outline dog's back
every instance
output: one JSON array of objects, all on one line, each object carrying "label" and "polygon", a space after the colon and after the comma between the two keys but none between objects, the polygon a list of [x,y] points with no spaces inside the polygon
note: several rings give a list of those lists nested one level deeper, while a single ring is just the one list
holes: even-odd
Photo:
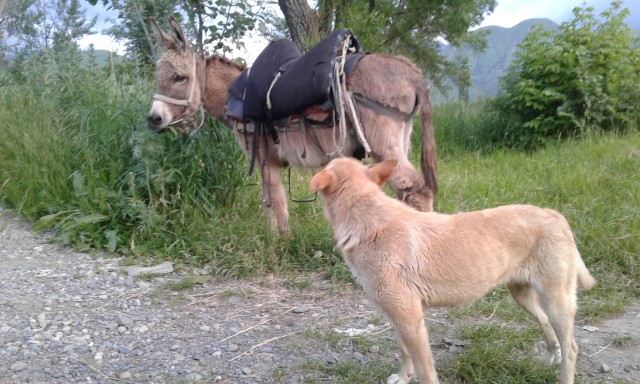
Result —
[{"label": "dog's back", "polygon": [[569,224],[562,215],[553,210],[527,205],[511,205],[471,212],[449,215],[417,211],[386,195],[366,173],[370,171],[358,162],[347,159],[341,159],[326,169],[335,174],[329,193],[324,194],[326,215],[333,228],[338,247],[342,250],[344,258],[362,285],[385,284],[379,280],[401,275],[402,279],[414,282],[408,287],[421,297],[426,306],[448,306],[477,299],[501,283],[535,283],[539,276],[565,275],[567,267],[576,270],[583,286],[589,287],[595,282],[586,269],[577,251]]}]

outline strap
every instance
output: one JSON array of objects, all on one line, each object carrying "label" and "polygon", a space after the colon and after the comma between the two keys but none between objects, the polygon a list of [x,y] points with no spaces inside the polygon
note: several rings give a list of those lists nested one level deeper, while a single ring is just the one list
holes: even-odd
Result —
[{"label": "strap", "polygon": [[384,115],[403,122],[409,121],[418,108],[418,103],[416,103],[413,110],[409,113],[404,112],[394,107],[387,105],[381,103],[366,96],[359,93],[351,93],[352,98],[357,102],[362,105],[368,108],[380,113]]},{"label": "strap", "polygon": [[165,102],[176,105],[187,107],[189,106],[189,101],[187,100],[180,100],[168,97],[164,95],[159,94],[155,93],[153,97],[154,100],[157,100]]},{"label": "strap", "polygon": [[262,130],[262,126],[261,121],[254,120],[254,129],[252,141],[252,148],[250,164],[249,172],[249,176],[252,176],[255,165],[256,158],[258,147],[258,137]]}]

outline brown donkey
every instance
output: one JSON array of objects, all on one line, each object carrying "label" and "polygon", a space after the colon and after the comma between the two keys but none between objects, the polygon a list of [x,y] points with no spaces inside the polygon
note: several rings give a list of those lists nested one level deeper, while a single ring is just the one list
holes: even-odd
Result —
[{"label": "brown donkey", "polygon": [[[399,164],[390,182],[401,200],[421,211],[432,211],[434,196],[437,190],[436,148],[429,95],[420,70],[407,58],[378,54],[367,54],[358,62],[346,81],[347,92],[362,94],[368,103],[356,100],[355,109],[362,128],[362,134],[369,146],[371,157],[377,162],[389,159],[399,159]],[[245,67],[220,56],[205,57],[192,49],[186,40],[179,24],[170,18],[173,35],[163,32],[155,21],[151,19],[157,41],[165,48],[156,63],[157,92],[148,115],[148,127],[160,132],[180,119],[193,119],[202,105],[211,116],[221,120],[231,127],[238,142],[249,157],[254,150],[253,129],[228,117],[225,109],[230,87]],[[334,125],[314,125],[306,134],[296,126],[278,129],[278,143],[265,135],[253,154],[261,176],[263,204],[270,226],[281,231],[289,231],[286,196],[280,173],[282,167],[290,165],[308,168],[320,167],[328,163],[333,157],[357,155],[357,151],[362,152],[362,145],[349,118],[345,134],[337,133]],[[423,175],[419,174],[408,158],[412,128],[412,114],[419,109],[421,114],[422,136],[421,164]]]}]

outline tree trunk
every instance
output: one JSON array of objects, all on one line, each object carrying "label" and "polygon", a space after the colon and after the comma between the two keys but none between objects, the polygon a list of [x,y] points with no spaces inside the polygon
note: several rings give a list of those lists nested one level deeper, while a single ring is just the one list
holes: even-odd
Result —
[{"label": "tree trunk", "polygon": [[320,37],[319,24],[320,22],[318,12],[310,7],[307,0],[278,0],[279,6],[284,16],[288,26],[292,40],[302,52],[307,51],[314,43],[318,41]]}]

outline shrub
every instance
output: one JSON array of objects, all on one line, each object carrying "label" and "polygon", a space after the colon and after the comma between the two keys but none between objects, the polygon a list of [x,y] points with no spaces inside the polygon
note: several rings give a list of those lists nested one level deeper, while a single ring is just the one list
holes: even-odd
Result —
[{"label": "shrub", "polygon": [[155,135],[146,128],[145,120],[153,84],[141,73],[97,67],[92,59],[86,67],[76,65],[81,61],[80,51],[71,49],[63,52],[40,52],[24,58],[12,73],[4,73],[0,83],[0,119],[3,123],[5,137],[0,142],[0,202],[14,208],[19,213],[37,222],[40,228],[52,228],[63,241],[84,248],[102,248],[113,251],[151,243],[157,249],[180,243],[180,234],[223,214],[225,208],[232,204],[245,180],[242,153],[233,140],[231,131],[217,123],[204,127],[195,141],[173,135]]},{"label": "shrub", "polygon": [[621,1],[614,1],[609,8],[598,17],[594,16],[592,7],[574,9],[574,17],[571,21],[563,23],[554,31],[538,26],[526,37],[501,83],[502,95],[496,99],[497,106],[521,118],[523,123],[504,135],[510,145],[520,147],[536,147],[549,138],[565,138],[583,134],[593,130],[629,129],[637,126],[640,103],[640,50],[638,39],[632,37],[631,29],[623,22],[629,13],[628,9],[621,9]]}]

